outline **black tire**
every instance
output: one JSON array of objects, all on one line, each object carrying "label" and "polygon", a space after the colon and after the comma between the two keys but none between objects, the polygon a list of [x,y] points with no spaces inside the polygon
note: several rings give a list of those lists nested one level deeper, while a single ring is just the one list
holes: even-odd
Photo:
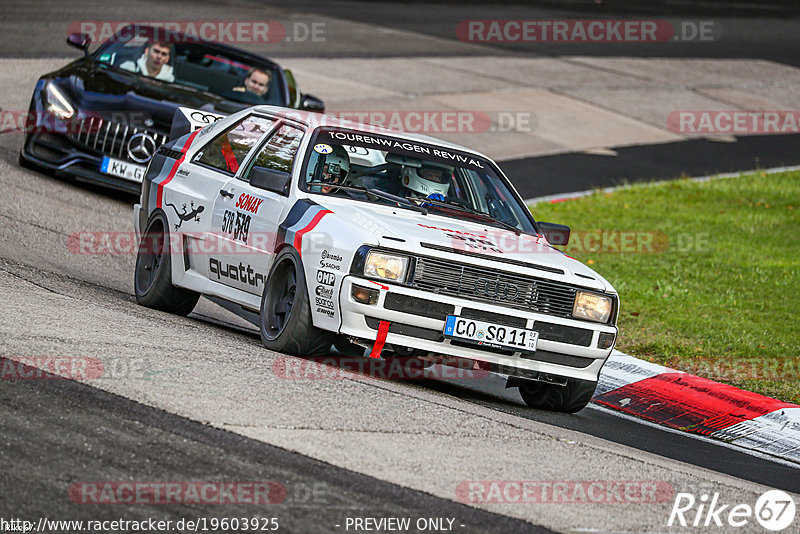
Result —
[{"label": "black tire", "polygon": [[567,378],[567,382],[564,386],[531,380],[522,380],[518,385],[520,394],[527,406],[539,409],[568,413],[575,413],[583,409],[591,401],[596,388],[597,382],[571,378]]},{"label": "black tire", "polygon": [[148,224],[139,246],[135,267],[134,284],[136,299],[140,305],[184,316],[189,314],[194,308],[198,301],[200,295],[193,291],[173,286],[171,280],[171,261],[168,223],[165,215],[160,212],[156,212]]},{"label": "black tire", "polygon": [[287,247],[276,258],[267,280],[261,302],[260,319],[260,330],[262,342],[268,349],[303,357],[318,357],[327,355],[335,338],[335,334],[315,327],[312,322],[311,309],[302,261],[295,250]]}]

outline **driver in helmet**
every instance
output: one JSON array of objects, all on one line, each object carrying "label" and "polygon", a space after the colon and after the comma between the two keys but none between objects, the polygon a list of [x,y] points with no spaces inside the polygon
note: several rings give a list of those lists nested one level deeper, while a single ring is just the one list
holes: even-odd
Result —
[{"label": "driver in helmet", "polygon": [[428,161],[424,161],[420,168],[408,166],[403,168],[402,184],[413,192],[406,196],[420,196],[434,200],[444,201],[448,193],[454,169],[449,166]]},{"label": "driver in helmet", "polygon": [[332,152],[320,157],[324,159],[317,183],[313,184],[310,190],[317,193],[328,194],[336,192],[338,189],[334,184],[343,184],[350,170],[350,162],[346,150],[340,146],[334,146]]}]

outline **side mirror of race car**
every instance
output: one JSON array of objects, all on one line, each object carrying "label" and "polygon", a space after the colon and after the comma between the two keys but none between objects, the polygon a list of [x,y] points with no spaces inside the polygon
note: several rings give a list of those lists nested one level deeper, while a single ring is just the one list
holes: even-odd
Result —
[{"label": "side mirror of race car", "polygon": [[300,109],[307,111],[317,112],[321,113],[325,111],[325,106],[323,101],[316,97],[308,94],[303,94],[301,100]]},{"label": "side mirror of race car", "polygon": [[564,246],[568,244],[570,235],[570,229],[568,226],[559,224],[544,222],[537,222],[537,224],[547,241],[552,245]]},{"label": "side mirror of race car", "polygon": [[91,38],[88,34],[80,33],[71,33],[67,38],[66,42],[69,45],[82,50],[87,57],[88,55],[88,49],[91,43]]},{"label": "side mirror of race car", "polygon": [[290,178],[290,174],[286,172],[262,167],[256,166],[252,168],[250,176],[250,182],[251,186],[280,194],[285,196],[288,195],[288,189]]}]

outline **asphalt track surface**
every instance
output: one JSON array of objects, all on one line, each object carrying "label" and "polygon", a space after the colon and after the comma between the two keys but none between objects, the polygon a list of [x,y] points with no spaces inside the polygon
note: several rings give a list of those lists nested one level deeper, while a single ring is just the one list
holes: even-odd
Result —
[{"label": "asphalt track surface", "polygon": [[[0,380],[0,460],[4,468],[0,483],[0,513],[1,517],[118,518],[177,518],[191,516],[253,516],[253,511],[245,506],[213,509],[179,506],[78,506],[65,498],[65,489],[76,480],[278,480],[287,487],[287,501],[268,510],[291,532],[329,532],[347,516],[457,517],[465,526],[463,532],[537,532],[545,529],[392,484],[129,400],[89,385],[66,380]],[[0,148],[5,206],[0,218],[0,272],[3,278],[55,293],[57,285],[76,285],[82,299],[95,306],[119,310],[201,332],[207,330],[242,338],[243,343],[258,342],[251,329],[214,305],[204,300],[191,320],[177,322],[131,305],[132,258],[91,258],[70,256],[57,246],[65,237],[59,227],[128,229],[131,199],[86,186],[64,182],[15,165],[19,136],[4,136]],[[444,395],[458,403],[473,404],[547,425],[578,431],[663,457],[772,487],[800,493],[798,469],[708,442],[670,432],[591,408],[572,416],[526,409],[508,393],[461,387],[446,383],[402,384],[410,394],[419,389]],[[61,43],[37,34],[26,51],[13,36],[0,37],[0,49],[6,57],[51,57],[65,52]],[[656,157],[660,147],[639,147],[619,155],[648,164],[646,178],[670,178],[679,170],[665,166],[666,154]],[[361,6],[359,21],[404,27],[415,24],[404,6],[388,5],[380,18],[379,6]],[[780,32],[761,42],[754,37],[747,54],[772,52],[776,59],[792,60],[782,47],[787,36]],[[555,165],[573,165],[577,176],[586,168],[598,169],[595,161],[581,161],[582,155],[561,155],[540,162],[539,174],[551,172]],[[721,153],[708,162],[720,171],[753,168],[749,152],[736,161]],[[764,139],[753,139],[754,153],[761,154],[761,167],[795,163],[783,159],[782,146],[768,162],[756,144]],[[110,324],[98,329],[98,342],[122,342]],[[36,339],[36,347],[52,346],[56,352],[62,340],[55,334]],[[528,161],[508,162],[511,176],[528,171]],[[578,180],[561,191],[536,190],[536,195],[585,189]],[[685,147],[703,155],[724,143],[701,145]],[[612,168],[600,174],[608,181],[618,180],[621,172]],[[325,3],[319,10],[335,10],[342,3]],[[416,25],[416,31],[436,31],[427,23]],[[322,489],[312,499],[308,490],[320,483]],[[14,337],[10,335],[1,344],[7,351]],[[588,187],[613,185],[593,180]],[[47,311],[42,310],[42,323],[48,322]],[[114,221],[120,216],[126,217],[121,225]]]},{"label": "asphalt track surface", "polygon": [[0,380],[0,416],[3,422],[3,447],[0,457],[4,466],[0,517],[93,519],[166,520],[209,516],[209,510],[200,505],[84,505],[64,498],[64,482],[75,472],[88,481],[108,480],[110,471],[123,474],[123,479],[144,481],[181,480],[267,481],[280,483],[286,493],[276,489],[276,503],[254,511],[253,504],[217,505],[213,514],[222,517],[276,517],[281,530],[292,532],[331,532],[340,530],[347,516],[398,517],[452,517],[460,532],[546,533],[550,530],[407,489],[304,457],[248,438],[206,426],[70,380]]}]

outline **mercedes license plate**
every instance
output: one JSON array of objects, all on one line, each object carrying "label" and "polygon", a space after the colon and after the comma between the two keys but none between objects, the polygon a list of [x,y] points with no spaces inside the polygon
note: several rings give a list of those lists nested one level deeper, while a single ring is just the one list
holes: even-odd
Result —
[{"label": "mercedes license plate", "polygon": [[446,320],[444,334],[447,337],[494,348],[506,348],[522,352],[535,352],[538,339],[538,332],[533,330],[502,325],[460,317],[453,315],[449,315]]},{"label": "mercedes license plate", "polygon": [[145,174],[146,166],[136,164],[104,156],[100,167],[100,171],[107,174],[127,179],[133,181],[141,183]]}]

